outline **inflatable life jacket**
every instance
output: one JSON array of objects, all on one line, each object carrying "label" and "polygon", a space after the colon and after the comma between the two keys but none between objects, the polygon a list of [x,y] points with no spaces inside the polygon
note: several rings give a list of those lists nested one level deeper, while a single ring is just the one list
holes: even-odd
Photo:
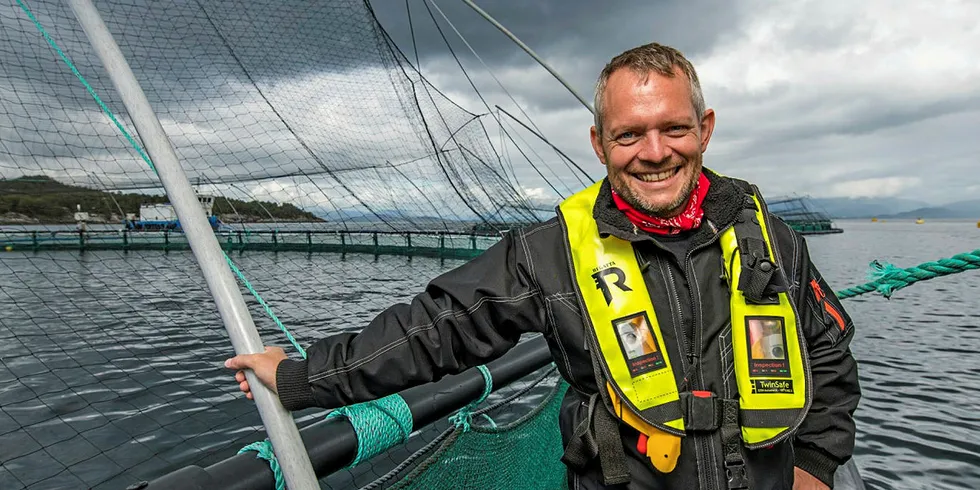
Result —
[{"label": "inflatable life jacket", "polygon": [[[720,239],[730,294],[733,358],[739,396],[737,400],[725,400],[707,391],[679,392],[655,309],[630,242],[611,236],[600,236],[592,213],[603,181],[599,182],[565,200],[559,207],[577,293],[585,311],[590,348],[602,356],[592,355],[598,384],[607,388],[601,395],[612,415],[641,433],[638,449],[646,453],[656,468],[663,472],[673,471],[680,453],[680,439],[690,431],[721,430],[731,488],[744,488],[737,471],[741,463],[741,480],[746,480],[738,444],[751,449],[767,446],[789,437],[803,419],[811,398],[809,365],[801,346],[805,345],[795,309],[781,275],[767,230],[763,201],[757,194],[745,196],[745,204],[736,223],[721,234]],[[616,470],[602,461],[606,484],[628,481],[628,469],[623,480],[624,463]],[[602,441],[597,444],[600,461],[604,458]],[[590,418],[596,409],[590,405]]]}]

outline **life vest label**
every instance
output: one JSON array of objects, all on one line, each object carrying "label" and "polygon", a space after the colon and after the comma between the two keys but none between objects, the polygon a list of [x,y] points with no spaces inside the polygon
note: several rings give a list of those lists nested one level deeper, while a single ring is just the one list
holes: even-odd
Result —
[{"label": "life vest label", "polygon": [[667,367],[661,347],[658,343],[650,325],[649,318],[646,311],[629,315],[612,321],[612,326],[617,338],[631,376],[635,377],[647,373],[656,371]]},{"label": "life vest label", "polygon": [[753,379],[752,382],[752,394],[793,394],[793,384],[792,380],[775,380]]}]

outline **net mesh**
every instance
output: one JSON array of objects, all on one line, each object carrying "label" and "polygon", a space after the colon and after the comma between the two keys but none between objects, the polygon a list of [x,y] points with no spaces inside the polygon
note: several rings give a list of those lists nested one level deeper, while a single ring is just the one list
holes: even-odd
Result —
[{"label": "net mesh", "polygon": [[422,461],[390,488],[405,490],[469,488],[467,489],[567,489],[564,464],[560,461],[563,451],[561,436],[556,428],[561,400],[568,387],[565,383],[557,383],[536,408],[517,420],[502,426],[488,426],[474,425],[469,431],[457,428]]},{"label": "net mesh", "polygon": [[[396,49],[364,1],[296,2],[226,1],[99,1],[95,2],[172,141],[182,165],[210,216],[221,244],[286,326],[304,344],[334,332],[356,331],[389,304],[407,301],[426,281],[495,243],[498,230],[541,219],[505,155],[514,151],[492,144],[486,118],[457,106],[422,77]],[[215,307],[156,176],[137,148],[143,146],[119,97],[65,1],[16,0],[0,7],[0,487],[1,488],[117,488],[192,464],[207,465],[230,456],[247,443],[264,438],[254,405],[241,397],[221,363],[232,351]],[[409,444],[321,482],[325,488],[346,488],[379,478],[447,428],[438,424],[415,435]],[[266,344],[287,346],[286,338],[253,298],[247,303]],[[70,61],[113,116],[104,111],[65,61]],[[319,420],[320,412],[295,413],[300,426]],[[560,174],[539,161],[546,174]],[[528,411],[519,404],[503,411]]]}]

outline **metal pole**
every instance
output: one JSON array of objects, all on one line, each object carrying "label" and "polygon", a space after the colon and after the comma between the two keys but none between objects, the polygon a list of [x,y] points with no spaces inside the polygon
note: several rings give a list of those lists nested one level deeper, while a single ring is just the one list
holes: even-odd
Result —
[{"label": "metal pole", "polygon": [[461,0],[492,24],[521,48],[551,74],[585,106],[590,112],[595,113],[594,109],[590,103],[581,95],[576,90],[542,59],[529,47],[525,44],[506,28],[473,2],[470,0]]},{"label": "metal pole", "polygon": [[[191,186],[179,163],[171,143],[119,48],[90,0],[68,0],[71,7],[120,95],[153,162],[215,301],[236,353],[259,353],[265,351],[235,279],[226,263],[226,259]],[[249,371],[247,376],[258,409],[284,474],[288,487],[292,490],[319,490],[318,483],[294,421],[275,396]]]}]

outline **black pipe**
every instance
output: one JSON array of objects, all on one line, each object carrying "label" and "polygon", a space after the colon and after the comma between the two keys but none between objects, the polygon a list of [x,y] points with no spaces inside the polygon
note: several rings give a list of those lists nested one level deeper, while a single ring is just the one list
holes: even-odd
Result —
[{"label": "black pipe", "polygon": [[[267,490],[275,487],[274,477],[267,462],[256,458],[253,452],[236,455],[205,468],[190,465],[149,482],[141,482],[128,488],[157,490],[168,489],[203,490],[208,489],[233,490]],[[408,389],[401,393],[412,413],[415,428],[420,428],[443,419],[480,396],[485,388],[484,379],[477,369],[472,369],[458,375],[448,376],[437,382]],[[347,466],[356,457],[357,441],[353,428],[345,417],[325,419],[299,431],[317,476],[322,478]],[[539,337],[520,344],[502,357],[487,364],[495,390],[514,382],[553,362],[544,338]]]}]

